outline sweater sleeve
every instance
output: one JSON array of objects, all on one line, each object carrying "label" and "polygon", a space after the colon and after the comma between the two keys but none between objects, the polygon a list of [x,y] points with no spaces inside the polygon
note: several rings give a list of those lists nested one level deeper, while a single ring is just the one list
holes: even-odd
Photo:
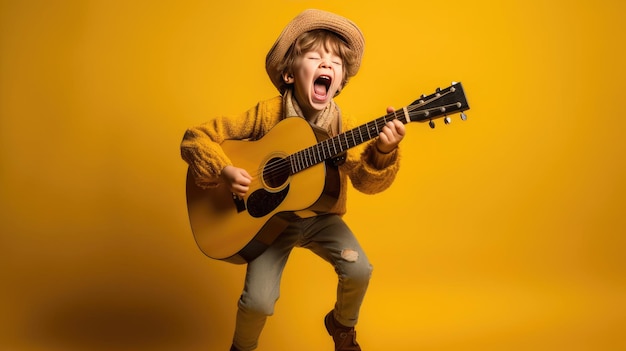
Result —
[{"label": "sweater sleeve", "polygon": [[[221,148],[221,143],[226,140],[235,140],[258,139],[272,126],[267,126],[268,120],[261,117],[267,115],[268,104],[261,102],[254,107],[239,116],[223,117],[225,116],[215,118],[198,126],[190,128],[185,132],[181,145],[181,158],[188,163],[190,171],[194,177],[198,186],[203,187],[211,187],[219,184],[221,170],[228,165],[232,165],[231,161]],[[279,102],[273,100],[271,106],[275,105]]]},{"label": "sweater sleeve", "polygon": [[[376,147],[376,139],[356,148],[349,150],[345,164],[342,166],[347,173],[355,189],[367,194],[373,194],[381,192],[390,187],[394,180],[399,169],[400,151],[398,147],[390,153],[384,154],[379,152]],[[354,121],[349,119],[344,120],[345,130],[353,128]]]}]

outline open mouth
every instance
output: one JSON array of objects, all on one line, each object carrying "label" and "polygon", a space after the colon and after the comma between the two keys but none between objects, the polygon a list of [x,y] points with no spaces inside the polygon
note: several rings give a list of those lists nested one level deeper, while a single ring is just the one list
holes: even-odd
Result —
[{"label": "open mouth", "polygon": [[319,77],[314,81],[314,91],[316,95],[322,96],[326,96],[330,87],[332,82],[332,78],[329,76],[323,75]]}]

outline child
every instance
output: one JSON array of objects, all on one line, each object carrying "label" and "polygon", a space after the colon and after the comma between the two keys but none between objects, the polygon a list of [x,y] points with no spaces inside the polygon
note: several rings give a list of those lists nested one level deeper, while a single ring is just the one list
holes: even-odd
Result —
[{"label": "child", "polygon": [[[287,117],[298,116],[327,131],[332,136],[355,127],[352,121],[345,118],[333,99],[359,70],[364,48],[364,39],[360,30],[353,22],[335,14],[317,10],[306,10],[293,19],[284,29],[266,57],[266,70],[272,82],[280,92],[280,96],[261,102],[238,118],[219,117],[187,131],[181,144],[181,153],[198,185],[204,187],[225,186],[238,196],[245,196],[253,179],[248,170],[239,168],[231,162],[219,145],[226,139],[259,139],[281,120]],[[371,194],[383,191],[391,185],[398,170],[398,146],[405,133],[404,125],[397,119],[385,126],[378,137],[365,144],[361,149],[349,149],[346,159],[339,167],[341,187],[338,200],[327,213],[308,218],[294,219],[270,246],[259,256],[248,263],[244,289],[239,301],[232,350],[247,351],[255,349],[267,316],[271,316],[279,295],[280,278],[289,255],[294,246],[307,248],[331,264],[338,275],[337,299],[334,308],[324,317],[324,323],[335,344],[335,351],[362,350],[356,340],[355,326],[373,268],[358,242],[341,217],[346,211],[347,178],[360,191]]]}]

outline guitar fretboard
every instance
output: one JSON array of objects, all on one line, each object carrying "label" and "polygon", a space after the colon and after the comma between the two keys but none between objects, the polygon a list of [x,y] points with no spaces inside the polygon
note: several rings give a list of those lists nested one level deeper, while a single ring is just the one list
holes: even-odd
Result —
[{"label": "guitar fretboard", "polygon": [[398,119],[405,124],[409,122],[408,116],[404,113],[404,110],[399,110],[386,115],[330,138],[324,140],[315,145],[297,152],[288,157],[291,168],[292,175],[317,164],[336,157],[347,150],[372,139],[378,136],[387,122]]}]

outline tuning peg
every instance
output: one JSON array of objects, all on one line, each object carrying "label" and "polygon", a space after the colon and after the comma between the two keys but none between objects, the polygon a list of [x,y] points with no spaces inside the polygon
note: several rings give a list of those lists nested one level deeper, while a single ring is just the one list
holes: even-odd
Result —
[{"label": "tuning peg", "polygon": [[463,111],[460,115],[462,120],[465,121],[467,120],[467,116]]},{"label": "tuning peg", "polygon": [[451,123],[451,118],[449,116],[445,116],[444,118],[444,122],[446,125]]},{"label": "tuning peg", "polygon": [[434,121],[430,120],[429,123],[430,128],[433,129],[435,128],[435,124]]}]

